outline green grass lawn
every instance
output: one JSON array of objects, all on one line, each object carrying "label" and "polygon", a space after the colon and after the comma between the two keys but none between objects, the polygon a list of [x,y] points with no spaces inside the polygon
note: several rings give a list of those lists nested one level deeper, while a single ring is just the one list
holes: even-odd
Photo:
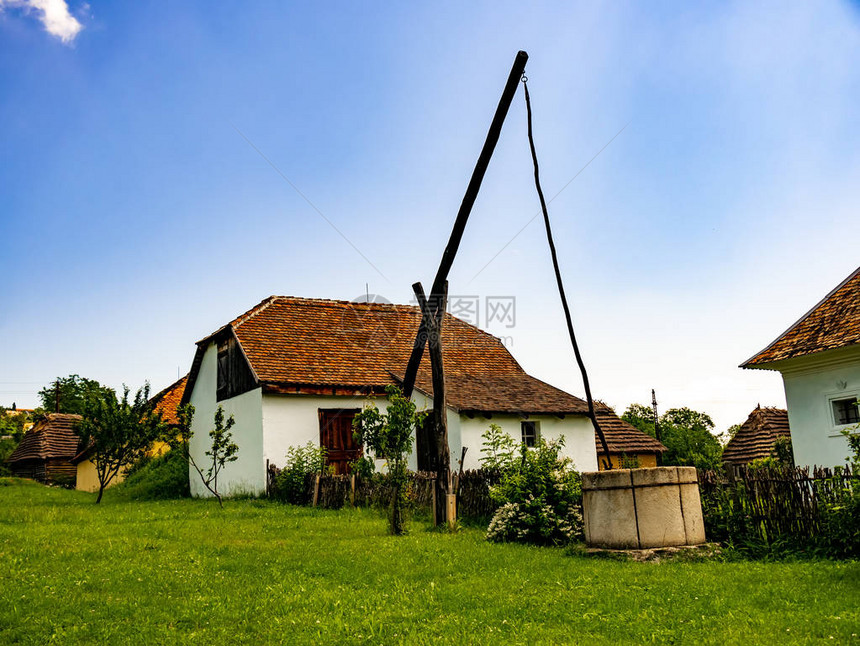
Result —
[{"label": "green grass lawn", "polygon": [[429,531],[426,523],[412,522],[410,536],[388,537],[383,516],[367,510],[322,511],[251,500],[227,502],[223,510],[213,501],[123,502],[109,497],[97,507],[93,495],[0,479],[0,644],[146,643],[488,643],[521,644],[558,643],[606,644],[651,642],[683,644],[860,643],[860,564],[853,562],[745,562],[683,561],[636,563],[569,555],[564,550],[488,544],[477,529],[448,535]]}]

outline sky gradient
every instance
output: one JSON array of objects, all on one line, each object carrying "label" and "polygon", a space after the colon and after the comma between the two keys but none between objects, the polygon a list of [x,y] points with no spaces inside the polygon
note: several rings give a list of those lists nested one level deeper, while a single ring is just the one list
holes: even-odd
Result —
[{"label": "sky gradient", "polygon": [[[544,191],[552,200],[549,209],[574,319],[595,395],[621,411],[631,402],[647,402],[654,387],[663,408],[687,405],[713,415],[719,430],[743,421],[756,404],[785,406],[779,374],[741,370],[736,366],[769,343],[860,264],[860,132],[860,6],[848,2],[669,4],[648,11],[637,3],[435,3],[431,5],[354,3],[68,3],[68,18],[51,2],[0,1],[0,404],[32,407],[40,385],[74,372],[113,385],[164,387],[190,368],[195,342],[270,294],[351,299],[369,290],[395,302],[410,302],[412,281],[430,285],[514,55],[525,48]],[[480,325],[510,339],[512,353],[529,373],[580,396],[583,390],[566,334],[543,228],[537,210],[521,90],[513,104],[451,274],[451,295],[514,296],[517,316],[514,328]],[[53,24],[38,6],[55,10]]]}]

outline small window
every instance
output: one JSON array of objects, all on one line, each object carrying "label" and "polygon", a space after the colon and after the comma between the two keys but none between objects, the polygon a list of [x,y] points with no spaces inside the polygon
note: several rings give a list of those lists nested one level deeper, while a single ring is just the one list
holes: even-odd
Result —
[{"label": "small window", "polygon": [[836,425],[841,425],[854,424],[860,422],[860,407],[858,407],[858,401],[856,397],[834,400],[831,402],[833,411],[834,421]]},{"label": "small window", "polygon": [[639,455],[632,455],[622,454],[620,464],[621,464],[620,468],[625,469],[636,469],[640,468],[639,459]]},{"label": "small window", "polygon": [[532,447],[536,446],[539,435],[539,426],[538,422],[532,421],[522,421],[521,425],[522,443],[527,447]]},{"label": "small window", "polygon": [[229,358],[229,345],[226,339],[219,342],[217,354],[217,391],[219,400],[225,398],[228,390],[230,381],[229,376],[229,369],[230,365]]}]

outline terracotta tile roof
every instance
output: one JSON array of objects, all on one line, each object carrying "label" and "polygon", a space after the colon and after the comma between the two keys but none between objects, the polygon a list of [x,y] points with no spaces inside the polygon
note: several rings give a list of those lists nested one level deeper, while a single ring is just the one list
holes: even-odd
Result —
[{"label": "terracotta tile roof", "polygon": [[24,460],[71,459],[76,455],[80,441],[73,429],[75,423],[81,419],[80,415],[56,413],[50,413],[28,430],[17,447],[6,461],[10,463]]},{"label": "terracotta tile roof", "polygon": [[[287,385],[344,386],[381,388],[394,382],[406,367],[420,319],[419,309],[414,306],[272,296],[199,342],[197,356],[190,376],[192,389],[203,350],[212,341],[233,330],[259,382],[265,385]],[[447,382],[450,386],[449,401],[463,410],[526,412],[583,412],[584,404],[581,400],[527,375],[499,339],[447,313],[443,327],[443,349]],[[428,351],[426,349],[417,381],[425,389],[429,388],[430,376]]]},{"label": "terracotta tile roof", "polygon": [[[491,375],[487,376],[467,375],[448,375],[446,363],[446,403],[464,414],[475,413],[540,414],[586,414],[588,409],[586,402],[539,380],[523,372],[511,375]],[[431,397],[433,393],[431,375],[422,367],[416,381],[416,387]],[[402,382],[402,374],[392,373],[398,382]]]},{"label": "terracotta tile roof", "polygon": [[[598,421],[605,436],[610,453],[625,453],[631,455],[645,453],[661,453],[667,449],[661,442],[626,422],[618,416],[607,406],[598,404],[596,410]],[[598,456],[605,455],[600,442],[595,432],[595,440]]]},{"label": "terracotta tile roof", "polygon": [[178,425],[177,409],[182,399],[188,378],[187,374],[180,379],[158,393],[149,400],[161,414],[164,421],[171,425]]},{"label": "terracotta tile roof", "polygon": [[823,351],[852,345],[860,344],[860,268],[858,268],[819,303],[766,348],[741,365],[744,368],[752,368],[779,361]]},{"label": "terracotta tile roof", "polygon": [[791,438],[787,410],[771,407],[756,407],[735,435],[728,443],[723,451],[722,458],[724,462],[739,464],[745,464],[757,459],[770,456],[776,440],[784,437]]}]

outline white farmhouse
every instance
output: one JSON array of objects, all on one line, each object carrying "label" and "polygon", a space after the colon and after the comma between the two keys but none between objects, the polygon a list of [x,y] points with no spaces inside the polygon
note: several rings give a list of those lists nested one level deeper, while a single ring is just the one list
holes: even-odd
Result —
[{"label": "white farmhouse", "polygon": [[[368,402],[385,407],[384,387],[398,383],[408,361],[420,317],[419,308],[411,306],[272,296],[199,342],[183,399],[195,407],[191,453],[202,462],[216,407],[234,416],[233,439],[239,445],[238,460],[227,465],[219,478],[219,490],[229,494],[264,491],[267,462],[282,466],[288,447],[314,442],[327,447],[329,462],[336,472],[346,472],[348,463],[361,455],[352,435],[352,417]],[[463,447],[468,447],[464,468],[476,468],[479,464],[482,434],[492,422],[517,439],[530,444],[542,436],[549,439],[564,435],[566,452],[580,471],[597,470],[595,438],[584,401],[526,374],[498,338],[448,314],[442,327],[451,465],[456,465]],[[433,468],[428,430],[420,429],[409,463],[410,470]],[[413,397],[420,410],[433,409],[428,360],[424,357]],[[205,494],[197,478],[191,477],[193,495]]]},{"label": "white farmhouse", "polygon": [[744,363],[741,367],[780,371],[783,377],[795,463],[800,466],[833,466],[845,463],[849,450],[841,431],[857,424],[860,419],[857,402],[860,397],[860,267],[819,303],[766,348]]}]

